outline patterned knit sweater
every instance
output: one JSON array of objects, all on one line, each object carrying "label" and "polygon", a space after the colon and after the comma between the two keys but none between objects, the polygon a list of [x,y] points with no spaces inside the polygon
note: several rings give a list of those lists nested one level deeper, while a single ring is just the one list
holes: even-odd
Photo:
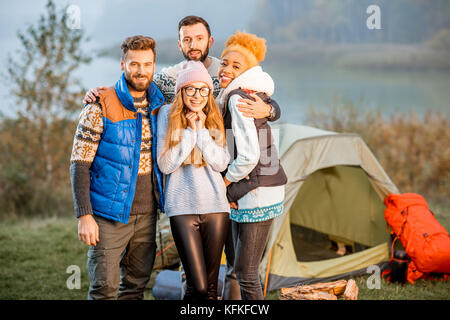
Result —
[{"label": "patterned knit sweater", "polygon": [[[77,218],[84,215],[93,213],[90,201],[90,179],[89,170],[93,162],[100,142],[103,129],[103,118],[102,109],[99,104],[93,103],[85,106],[81,112],[78,125],[76,130],[71,157],[71,165],[70,169],[75,211]],[[145,96],[141,98],[134,98],[134,103],[137,110],[143,115],[142,120],[142,136],[139,169],[134,198],[130,214],[147,214],[153,212],[154,208],[154,199],[148,196],[149,192],[153,194],[152,190],[153,186],[152,181],[152,156],[151,152],[152,138],[149,116],[148,106],[149,104]]]}]

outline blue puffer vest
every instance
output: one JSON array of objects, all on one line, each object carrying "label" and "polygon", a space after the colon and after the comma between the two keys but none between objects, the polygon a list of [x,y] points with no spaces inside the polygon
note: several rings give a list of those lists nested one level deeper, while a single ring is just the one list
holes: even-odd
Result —
[{"label": "blue puffer vest", "polygon": [[[100,101],[103,112],[103,131],[96,155],[90,170],[90,196],[93,212],[98,215],[122,223],[128,223],[130,213],[134,196],[139,167],[142,131],[142,114],[138,113],[134,105],[134,101],[128,89],[124,73],[114,87],[101,94]],[[164,104],[164,97],[153,81],[147,91],[147,98],[149,102],[149,110],[152,135],[152,172],[157,205],[162,212],[164,208],[164,202],[162,173],[159,171],[155,157],[156,153],[157,129],[157,109]]]}]

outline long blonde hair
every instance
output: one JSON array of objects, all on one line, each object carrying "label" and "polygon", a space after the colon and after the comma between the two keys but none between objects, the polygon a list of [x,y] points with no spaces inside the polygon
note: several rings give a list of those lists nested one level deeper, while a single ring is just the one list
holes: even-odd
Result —
[{"label": "long blonde hair", "polygon": [[[163,154],[175,146],[181,141],[184,129],[187,129],[188,123],[185,110],[187,109],[183,101],[182,90],[179,91],[169,111],[168,124],[164,149]],[[226,147],[226,140],[223,119],[219,108],[215,101],[214,97],[211,90],[208,97],[207,103],[202,111],[204,112],[206,116],[205,125],[216,144],[222,147]],[[207,166],[206,165],[201,151],[196,144],[189,157],[188,156],[183,163],[184,166],[193,164],[197,167]]]}]

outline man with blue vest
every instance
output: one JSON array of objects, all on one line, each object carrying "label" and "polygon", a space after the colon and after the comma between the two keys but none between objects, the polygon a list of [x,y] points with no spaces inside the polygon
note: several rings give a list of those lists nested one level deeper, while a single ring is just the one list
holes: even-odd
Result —
[{"label": "man with blue vest", "polygon": [[121,66],[123,73],[114,86],[102,91],[96,102],[85,105],[81,113],[75,135],[70,168],[75,211],[78,221],[78,238],[89,246],[87,266],[90,281],[88,299],[142,299],[152,271],[156,248],[155,241],[157,210],[163,210],[162,176],[158,168],[154,157],[156,153],[156,110],[164,104],[164,97],[152,80],[155,67],[155,40],[146,36],[134,36],[126,39],[121,46],[122,51]]}]

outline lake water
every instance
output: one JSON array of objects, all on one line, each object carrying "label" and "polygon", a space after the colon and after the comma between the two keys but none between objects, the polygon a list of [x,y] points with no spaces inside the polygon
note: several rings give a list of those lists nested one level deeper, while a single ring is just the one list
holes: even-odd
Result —
[{"label": "lake water", "polygon": [[273,76],[276,86],[274,97],[283,109],[282,120],[297,123],[303,121],[310,108],[323,111],[329,110],[330,106],[340,106],[351,103],[357,108],[363,110],[380,110],[384,116],[396,111],[407,113],[413,110],[421,116],[428,110],[441,111],[445,116],[450,116],[450,72],[388,71],[351,70],[324,66],[303,66],[292,68],[280,66],[268,66],[264,69]]},{"label": "lake water", "polygon": [[[347,102],[353,103],[355,107],[365,110],[379,109],[383,114],[387,115],[394,111],[408,112],[412,110],[421,115],[427,110],[438,110],[448,117],[450,113],[450,72],[392,71],[376,71],[340,69],[335,67],[319,66],[296,66],[290,67],[269,65],[263,67],[273,78],[275,82],[275,92],[273,96],[277,101],[282,109],[281,121],[300,124],[304,121],[310,107],[325,111],[331,106],[340,106]],[[103,85],[113,85],[121,74],[119,61],[109,58],[100,58],[90,65],[82,67],[75,74],[87,88]],[[7,96],[9,88],[3,85],[0,90],[0,94],[3,98],[3,103],[0,111],[7,115],[11,115],[11,101]],[[166,65],[158,65],[155,71],[159,70]]]}]

